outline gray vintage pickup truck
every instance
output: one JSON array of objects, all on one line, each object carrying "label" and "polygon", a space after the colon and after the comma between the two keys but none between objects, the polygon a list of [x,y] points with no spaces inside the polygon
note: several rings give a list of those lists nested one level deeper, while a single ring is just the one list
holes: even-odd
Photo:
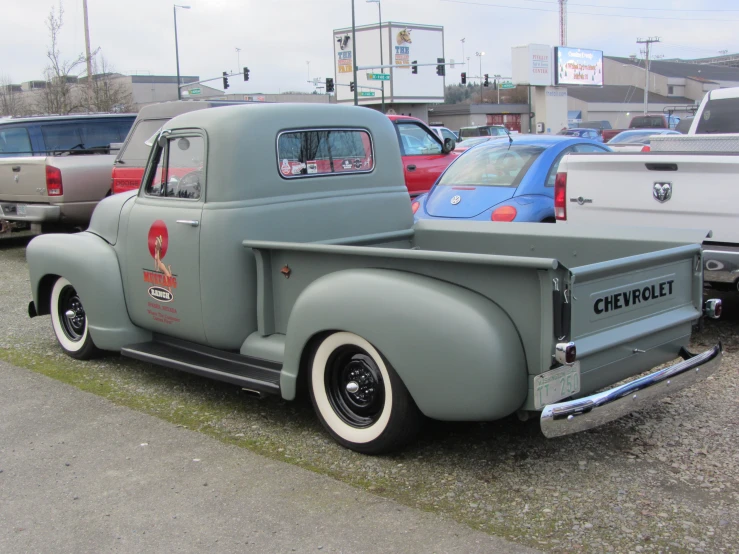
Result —
[{"label": "gray vintage pickup truck", "polygon": [[[414,222],[393,124],[381,113],[366,108],[304,105],[251,105],[199,111],[177,116],[166,124],[152,150],[140,190],[107,198],[96,208],[88,231],[70,235],[44,235],[31,240],[27,253],[33,298],[28,315],[50,315],[57,340],[67,354],[83,360],[103,350],[233,383],[257,394],[275,393],[290,401],[306,389],[322,424],[340,444],[363,453],[381,453],[397,448],[412,440],[424,416],[441,420],[480,421],[541,412],[541,430],[551,437],[591,428],[626,414],[711,374],[721,365],[721,345],[696,355],[686,352],[692,326],[702,315],[719,316],[720,302],[702,300],[701,232],[474,222]],[[598,391],[680,356],[685,360],[603,393]]]}]

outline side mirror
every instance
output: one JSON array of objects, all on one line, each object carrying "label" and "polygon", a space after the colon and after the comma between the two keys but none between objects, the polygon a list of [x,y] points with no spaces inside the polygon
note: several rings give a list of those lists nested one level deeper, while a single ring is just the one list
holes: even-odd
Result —
[{"label": "side mirror", "polygon": [[454,150],[456,146],[456,142],[453,139],[449,138],[445,138],[447,139],[444,139],[442,151],[445,154],[447,154]]}]

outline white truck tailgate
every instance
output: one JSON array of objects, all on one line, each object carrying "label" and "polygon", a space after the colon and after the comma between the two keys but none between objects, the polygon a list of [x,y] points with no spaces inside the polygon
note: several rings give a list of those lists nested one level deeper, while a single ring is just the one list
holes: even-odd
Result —
[{"label": "white truck tailgate", "polygon": [[566,155],[558,171],[567,173],[566,203],[567,209],[567,222],[711,229],[713,241],[739,243],[739,228],[736,224],[736,199],[739,194],[739,154],[689,154],[685,153],[645,154]]}]

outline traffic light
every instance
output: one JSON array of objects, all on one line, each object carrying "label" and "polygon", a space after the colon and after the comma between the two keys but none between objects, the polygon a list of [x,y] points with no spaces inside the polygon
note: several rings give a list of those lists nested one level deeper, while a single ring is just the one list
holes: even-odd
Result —
[{"label": "traffic light", "polygon": [[445,59],[443,58],[437,58],[437,63],[439,64],[436,68],[436,72],[438,76],[445,76]]},{"label": "traffic light", "polygon": [[249,81],[249,75],[250,71],[248,67],[244,67],[243,69],[244,81]]},{"label": "traffic light", "polygon": [[349,85],[350,87],[350,91],[353,92],[355,91],[355,84],[353,80]]},{"label": "traffic light", "polygon": [[325,82],[326,90],[327,93],[334,92],[335,88],[334,83],[334,79],[332,78],[326,78]]},{"label": "traffic light", "polygon": [[224,90],[228,89],[229,88],[229,84],[227,74],[228,76],[227,72],[224,71],[222,74],[223,76],[223,86]]},{"label": "traffic light", "polygon": [[466,72],[462,72],[461,75],[461,83],[462,85],[466,85],[467,81],[467,76]]},{"label": "traffic light", "polygon": [[483,86],[488,87],[489,85],[489,74],[484,74],[484,79]]},{"label": "traffic light", "polygon": [[412,74],[416,74],[418,73],[417,60],[415,60],[411,62],[412,68]]}]

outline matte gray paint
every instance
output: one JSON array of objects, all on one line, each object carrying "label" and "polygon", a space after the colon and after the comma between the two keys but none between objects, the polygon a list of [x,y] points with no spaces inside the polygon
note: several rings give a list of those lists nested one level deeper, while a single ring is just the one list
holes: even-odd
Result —
[{"label": "matte gray paint", "polygon": [[120,217],[121,211],[124,205],[136,196],[136,192],[132,191],[113,195],[103,199],[93,213],[88,230],[102,238],[111,245],[115,245],[117,241]]},{"label": "matte gray paint", "polygon": [[151,340],[152,333],[133,324],[129,317],[124,296],[120,270],[115,252],[103,239],[89,232],[84,232],[71,235],[59,234],[40,235],[29,243],[26,252],[34,301],[39,308],[39,286],[42,278],[47,275],[54,275],[66,278],[76,290],[85,309],[88,321],[89,332],[94,342],[99,348],[107,350],[119,350],[125,344]]},{"label": "matte gray paint", "polygon": [[381,352],[398,373],[422,412],[429,417],[445,420],[489,420],[501,418],[513,412],[522,405],[526,397],[527,380],[526,365],[520,338],[512,322],[500,308],[486,298],[455,285],[419,275],[387,270],[356,269],[331,273],[311,283],[296,300],[289,319],[281,386],[283,397],[293,399],[302,350],[312,336],[323,331],[337,330],[353,332],[366,339]]}]

